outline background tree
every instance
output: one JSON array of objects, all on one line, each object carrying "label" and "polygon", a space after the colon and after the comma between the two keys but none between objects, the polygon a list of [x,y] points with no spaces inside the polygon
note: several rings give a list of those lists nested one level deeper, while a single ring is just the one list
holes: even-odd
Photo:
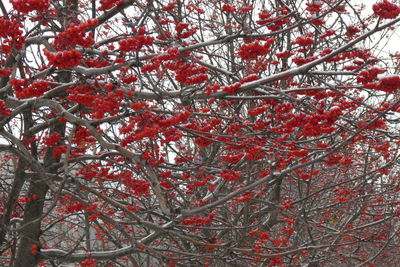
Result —
[{"label": "background tree", "polygon": [[356,1],[342,0],[305,1],[299,0],[220,1],[184,0],[167,1],[145,0],[12,0],[0,2],[3,15],[0,19],[0,87],[0,176],[0,259],[5,266],[57,266],[70,263],[85,266],[286,266],[395,266],[399,260],[399,154],[400,136],[398,132],[400,77],[398,73],[400,54],[384,52],[385,44],[397,41],[400,7],[393,2],[382,0],[365,10]]}]

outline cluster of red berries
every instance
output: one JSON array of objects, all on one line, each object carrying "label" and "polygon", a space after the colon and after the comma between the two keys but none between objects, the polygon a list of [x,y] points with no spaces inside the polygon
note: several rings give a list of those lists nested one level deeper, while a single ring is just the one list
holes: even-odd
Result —
[{"label": "cluster of red berries", "polygon": [[309,46],[315,43],[314,39],[310,37],[306,36],[305,37],[301,36],[302,37],[297,37],[295,41],[291,43],[294,44],[298,44],[300,46],[304,46],[302,47]]},{"label": "cluster of red berries", "polygon": [[236,93],[236,91],[240,88],[241,84],[242,83],[238,82],[232,85],[226,86],[221,88],[221,90],[231,95],[235,93]]},{"label": "cluster of red berries", "polygon": [[383,0],[373,5],[373,10],[375,14],[376,15],[381,18],[386,19],[393,19],[397,17],[400,13],[400,7],[393,3],[388,1],[389,0]]},{"label": "cluster of red berries", "polygon": [[154,152],[149,149],[148,149],[141,155],[142,159],[146,161],[151,167],[155,167],[165,162],[164,158],[161,156],[159,156],[159,151],[157,148]]},{"label": "cluster of red berries", "polygon": [[6,117],[11,116],[11,112],[10,109],[7,108],[5,102],[6,101],[0,100],[0,116]]},{"label": "cluster of red berries", "polygon": [[122,182],[127,188],[131,193],[132,195],[140,197],[141,196],[149,196],[150,194],[150,184],[146,181],[137,179],[133,179],[131,174],[131,176],[126,176],[123,180],[122,178]]},{"label": "cluster of red berries", "polygon": [[0,51],[7,54],[7,53],[11,52],[12,48],[15,47],[18,51],[22,48],[24,41],[25,43],[25,38],[26,37],[22,36],[23,32],[20,28],[22,27],[22,25],[14,20],[9,20],[1,18],[0,21],[0,37],[3,38],[8,38],[4,40],[2,40],[2,44],[0,46]]},{"label": "cluster of red berries", "polygon": [[91,38],[92,33],[89,33],[89,36],[86,36],[86,32],[91,28],[98,25],[98,19],[92,19],[94,20],[89,19],[87,22],[76,25],[72,24],[67,27],[66,31],[61,33],[57,35],[54,39],[53,47],[58,51],[66,50],[70,49],[76,45],[79,45],[83,47],[89,47],[95,43],[92,37]]},{"label": "cluster of red berries", "polygon": [[45,81],[39,81],[32,83],[31,83],[26,79],[20,80],[14,79],[9,82],[13,85],[13,89],[16,97],[20,99],[23,99],[42,96],[43,94],[51,89],[49,82]]},{"label": "cluster of red berries", "polygon": [[0,68],[0,76],[1,78],[8,77],[11,75],[12,71],[8,69]]},{"label": "cluster of red berries", "polygon": [[400,89],[400,76],[387,76],[389,77],[385,77],[379,80],[379,82],[375,83],[364,84],[363,86],[366,88],[371,89],[380,90],[385,92],[392,93]]},{"label": "cluster of red berries", "polygon": [[248,109],[248,114],[252,116],[256,116],[262,114],[269,109],[269,106],[267,105],[262,105],[264,106],[260,106],[253,109]]},{"label": "cluster of red berries", "polygon": [[60,133],[56,132],[52,134],[48,137],[43,138],[43,143],[47,146],[51,147],[56,145],[61,138],[62,137]]},{"label": "cluster of red berries", "polygon": [[10,0],[11,4],[12,4],[14,9],[22,13],[28,13],[32,11],[38,11],[42,12],[50,8],[50,1],[48,0]]},{"label": "cluster of red berries", "polygon": [[13,47],[17,50],[23,49],[22,48],[25,41],[25,37],[21,36],[19,36],[14,39],[7,39],[4,41],[2,42],[5,44],[0,45],[0,51],[6,54],[10,53],[12,51]]},{"label": "cluster of red berries", "polygon": [[182,220],[181,223],[183,225],[191,225],[199,227],[205,225],[209,223],[211,223],[215,216],[216,215],[212,213],[206,218],[200,218],[197,216],[196,216]]},{"label": "cluster of red berries", "polygon": [[186,31],[181,32],[179,36],[175,36],[175,39],[185,39],[190,37],[196,33],[198,29],[198,27],[193,27],[193,28],[185,30]]},{"label": "cluster of red berries", "polygon": [[132,51],[139,52],[143,46],[149,46],[153,44],[154,39],[152,36],[139,35],[123,40],[119,41],[120,51],[124,52],[128,52]]},{"label": "cluster of red berries", "polygon": [[260,20],[256,21],[257,24],[262,25],[267,25],[267,28],[272,31],[276,31],[280,30],[283,26],[284,25],[289,23],[290,19],[290,18],[285,16],[289,14],[289,11],[285,8],[279,8],[278,13],[279,15],[274,17],[270,17],[273,15],[269,11],[265,10],[262,11],[259,15]]},{"label": "cluster of red berries", "polygon": [[321,39],[322,39],[326,38],[335,34],[335,31],[333,30],[328,30],[323,34],[318,37]]},{"label": "cluster of red berries", "polygon": [[297,58],[293,58],[292,61],[298,66],[300,66],[308,63],[313,61],[317,59],[317,57],[307,57],[309,58],[295,57]]},{"label": "cluster of red berries", "polygon": [[227,163],[234,164],[238,163],[240,159],[241,160],[244,156],[244,153],[241,152],[239,153],[228,152],[226,155],[223,155],[219,157],[219,159]]},{"label": "cluster of red berries", "polygon": [[324,3],[321,1],[312,1],[312,3],[306,3],[307,8],[305,9],[308,11],[312,14],[316,13],[321,11],[321,7],[322,7]]},{"label": "cluster of red berries", "polygon": [[198,146],[203,147],[207,147],[214,142],[212,141],[211,140],[200,137],[199,137],[195,139],[195,142]]},{"label": "cluster of red berries", "polygon": [[208,80],[208,76],[206,73],[208,70],[208,68],[191,62],[187,62],[181,58],[187,56],[185,53],[180,53],[177,47],[167,51],[167,53],[156,57],[152,59],[152,63],[146,65],[142,67],[142,72],[149,72],[157,69],[161,66],[176,73],[175,79],[179,82],[186,85],[200,84]]},{"label": "cluster of red berries", "polygon": [[90,181],[94,179],[95,177],[99,178],[100,177],[104,177],[108,175],[108,172],[106,168],[100,169],[98,164],[89,164],[84,167],[80,168],[78,172],[76,172],[76,176],[81,176],[85,178],[86,180]]},{"label": "cluster of red berries", "polygon": [[0,37],[5,38],[9,37],[14,38],[23,34],[23,32],[20,28],[23,26],[14,20],[10,20],[2,18],[0,20]]},{"label": "cluster of red berries", "polygon": [[179,62],[178,61],[179,68],[177,69],[175,79],[179,82],[188,85],[199,84],[208,80],[208,75],[203,73],[208,72],[208,68],[207,68],[203,66],[198,66],[194,64],[186,63],[188,64],[179,64]]},{"label": "cluster of red berries", "polygon": [[68,214],[76,212],[78,212],[84,209],[85,206],[81,203],[80,202],[76,202],[72,204],[69,204],[66,208],[65,212]]},{"label": "cluster of red berries", "polygon": [[363,71],[361,71],[357,77],[357,82],[360,83],[364,84],[372,82],[377,78],[378,74],[381,74],[385,72],[385,70],[377,68],[371,68],[371,69]]},{"label": "cluster of red berries", "polygon": [[80,62],[82,58],[82,54],[76,50],[74,49],[73,49],[69,51],[65,51],[54,54],[44,49],[44,53],[48,59],[50,64],[56,67],[58,67],[62,69],[66,69],[74,67],[80,64]]},{"label": "cluster of red berries", "polygon": [[116,6],[120,5],[124,3],[124,0],[100,0],[100,4],[99,11],[105,11],[110,9]]},{"label": "cluster of red berries", "polygon": [[119,89],[110,92],[105,96],[97,93],[97,94],[94,93],[94,89],[88,86],[76,86],[68,89],[67,91],[68,95],[67,100],[81,104],[87,107],[91,108],[90,113],[93,117],[97,119],[104,118],[106,113],[113,115],[117,114],[121,106],[121,101],[124,95],[123,90]]},{"label": "cluster of red berries", "polygon": [[220,172],[221,179],[222,178],[227,181],[236,181],[242,176],[237,171],[231,170],[224,170]]},{"label": "cluster of red berries", "polygon": [[80,145],[83,143],[91,143],[95,141],[96,140],[90,133],[87,129],[81,126],[78,126],[77,130],[75,132],[73,140],[73,143]]},{"label": "cluster of red berries", "polygon": [[270,38],[263,44],[262,44],[258,41],[256,41],[252,43],[247,44],[243,44],[239,49],[238,54],[242,60],[257,60],[259,56],[265,55],[271,51],[270,46],[275,42],[275,38]]},{"label": "cluster of red berries", "polygon": [[64,145],[59,145],[61,146],[57,146],[53,149],[53,153],[52,157],[55,158],[59,158],[61,155],[66,153],[67,151],[67,147]]},{"label": "cluster of red berries", "polygon": [[173,12],[175,7],[176,7],[177,3],[176,1],[172,1],[170,2],[166,5],[162,7],[162,11],[167,12]]},{"label": "cluster of red berries", "polygon": [[94,93],[94,89],[92,87],[88,86],[73,86],[68,89],[67,92],[69,95],[66,99],[73,102],[76,102],[84,106],[88,107],[92,107],[92,105],[95,99]]},{"label": "cluster of red berries", "polygon": [[240,78],[240,82],[241,84],[250,82],[260,79],[260,76],[256,74],[253,74],[246,76],[241,79]]},{"label": "cluster of red berries", "polygon": [[256,161],[261,159],[265,157],[265,153],[262,147],[256,146],[254,146],[247,149],[246,150],[245,158],[250,161]]},{"label": "cluster of red berries", "polygon": [[234,5],[224,4],[221,10],[223,12],[230,13],[234,13],[236,11],[236,7]]},{"label": "cluster of red berries", "polygon": [[187,23],[178,23],[175,25],[175,29],[177,32],[181,32],[189,27],[189,24]]}]

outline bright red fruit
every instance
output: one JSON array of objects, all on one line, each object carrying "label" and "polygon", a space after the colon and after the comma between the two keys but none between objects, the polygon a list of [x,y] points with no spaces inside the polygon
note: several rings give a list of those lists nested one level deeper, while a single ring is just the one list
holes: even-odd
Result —
[{"label": "bright red fruit", "polygon": [[381,18],[386,19],[393,19],[397,17],[400,13],[400,6],[397,5],[387,0],[380,0],[380,1],[373,5],[373,8],[374,14]]}]

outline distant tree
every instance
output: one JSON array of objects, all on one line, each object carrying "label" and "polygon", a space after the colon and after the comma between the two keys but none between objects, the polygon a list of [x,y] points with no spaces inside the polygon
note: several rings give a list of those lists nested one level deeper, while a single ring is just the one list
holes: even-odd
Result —
[{"label": "distant tree", "polygon": [[11,0],[0,2],[2,13],[0,20],[0,265],[20,267],[41,266],[276,266],[396,266],[399,261],[400,171],[399,167],[400,53],[389,54],[389,44],[399,45],[400,6],[393,1],[381,0],[365,10],[357,1],[345,0],[302,1],[298,0],[170,0]]}]

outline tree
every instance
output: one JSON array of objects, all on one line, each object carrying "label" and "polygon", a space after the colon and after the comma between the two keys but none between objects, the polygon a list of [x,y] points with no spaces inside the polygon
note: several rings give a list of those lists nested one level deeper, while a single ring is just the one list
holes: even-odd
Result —
[{"label": "tree", "polygon": [[379,0],[366,10],[355,1],[336,0],[308,1],[286,0],[225,1],[179,0],[172,1],[142,0],[11,0],[0,4],[3,15],[0,19],[1,56],[0,83],[0,146],[1,156],[0,247],[2,264],[13,266],[59,266],[64,263],[91,266],[373,266],[394,266],[398,263],[400,199],[398,126],[400,102],[400,53],[389,54],[386,45],[398,37],[400,7],[393,1]]}]

